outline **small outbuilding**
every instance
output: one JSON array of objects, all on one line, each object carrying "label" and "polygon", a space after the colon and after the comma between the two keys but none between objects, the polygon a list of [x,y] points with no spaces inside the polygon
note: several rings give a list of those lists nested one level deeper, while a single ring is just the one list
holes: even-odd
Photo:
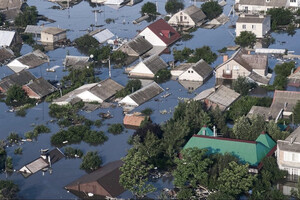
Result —
[{"label": "small outbuilding", "polygon": [[142,122],[146,120],[150,120],[149,116],[142,115],[141,113],[135,113],[131,114],[127,114],[124,116],[123,123],[125,127],[131,129],[135,129],[139,128]]},{"label": "small outbuilding", "polygon": [[53,43],[61,41],[66,39],[66,30],[54,27],[46,27],[48,28],[43,28],[41,32],[41,42],[44,43]]},{"label": "small outbuilding", "polygon": [[31,81],[29,83],[22,86],[23,90],[25,91],[29,98],[40,99],[56,91],[58,89],[52,85],[46,80],[42,77],[39,78]]},{"label": "small outbuilding", "polygon": [[114,34],[108,29],[97,29],[89,33],[89,35],[96,39],[99,43],[103,43],[112,38],[113,36],[114,38]]},{"label": "small outbuilding", "polygon": [[90,65],[90,57],[84,56],[73,56],[67,55],[63,62],[63,65],[68,68],[77,69],[84,68]]}]

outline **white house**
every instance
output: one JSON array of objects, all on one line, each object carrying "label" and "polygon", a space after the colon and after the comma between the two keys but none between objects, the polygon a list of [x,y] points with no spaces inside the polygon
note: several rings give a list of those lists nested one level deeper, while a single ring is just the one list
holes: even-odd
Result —
[{"label": "white house", "polygon": [[54,27],[48,27],[43,29],[42,28],[41,35],[41,42],[46,43],[53,43],[66,39],[66,30]]},{"label": "white house", "polygon": [[270,31],[271,27],[271,20],[270,16],[256,15],[249,15],[241,14],[238,19],[236,23],[236,36],[238,37],[242,31],[246,31],[251,32],[255,34],[257,38],[262,38]]},{"label": "white house", "polygon": [[170,25],[175,26],[185,26],[189,27],[198,26],[203,24],[206,17],[206,16],[201,9],[193,5],[190,6],[183,10],[178,12],[171,17],[168,22]]},{"label": "white house", "polygon": [[152,83],[146,86],[123,98],[119,103],[120,104],[125,106],[136,107],[148,101],[159,94],[165,90],[159,86],[156,82],[152,82]]},{"label": "white house", "polygon": [[213,68],[206,63],[203,59],[201,59],[196,63],[192,63],[192,65],[181,74],[179,75],[178,80],[189,81],[199,81],[203,82],[207,80],[212,74],[213,72]]},{"label": "white house", "polygon": [[162,60],[158,55],[152,55],[139,63],[129,72],[129,76],[132,77],[137,77],[150,78],[154,78],[155,74],[160,70],[168,67],[167,63]]},{"label": "white house", "polygon": [[138,34],[141,36],[145,36],[143,37],[150,42],[153,46],[164,46],[166,47],[172,44],[177,41],[181,37],[179,33],[166,22],[162,19],[159,19],[148,26],[142,31]]}]

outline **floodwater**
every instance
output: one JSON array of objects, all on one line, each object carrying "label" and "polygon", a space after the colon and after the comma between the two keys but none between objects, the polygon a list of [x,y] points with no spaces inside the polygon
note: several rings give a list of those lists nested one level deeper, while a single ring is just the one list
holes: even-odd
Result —
[{"label": "floodwater", "polygon": [[[97,19],[97,24],[107,28],[116,35],[122,38],[132,38],[136,35],[138,30],[145,28],[149,23],[145,21],[137,25],[132,24],[132,21],[140,16],[139,12],[142,5],[148,1],[144,1],[132,7],[126,6],[116,10],[106,6],[91,7],[88,2],[83,1],[69,9],[63,10],[54,10],[49,8],[56,4],[43,0],[28,0],[27,4],[36,6],[40,14],[44,15],[56,21],[53,25],[46,22],[38,22],[42,24],[68,29],[67,36],[72,41],[76,38],[85,34],[90,25],[95,23],[95,16],[92,10],[100,9],[104,12],[98,14]],[[51,135],[57,132],[60,128],[54,123],[50,123],[51,118],[48,114],[49,103],[44,102],[28,110],[26,117],[18,117],[13,113],[6,112],[10,109],[3,103],[0,103],[0,111],[1,139],[5,139],[11,132],[16,132],[22,136],[28,131],[32,130],[34,124],[47,124],[51,129],[51,133],[39,135],[37,142],[27,142],[22,145],[23,151],[23,155],[13,155],[14,150],[17,146],[9,147],[6,149],[9,156],[13,157],[14,169],[18,170],[24,165],[38,157],[40,149],[51,148],[50,139]],[[79,169],[81,159],[63,159],[53,165],[53,174],[39,172],[25,179],[21,174],[15,173],[9,176],[3,173],[0,176],[1,180],[7,178],[16,182],[20,187],[20,196],[27,199],[76,199],[75,196],[63,189],[65,185],[85,174],[86,172]],[[103,126],[99,129],[104,131],[110,139],[102,145],[91,146],[83,142],[79,144],[69,145],[81,149],[85,152],[97,150],[103,159],[103,164],[119,159],[124,156],[130,147],[127,143],[129,137],[134,131],[125,129],[122,134],[115,136],[107,132],[107,128],[109,124],[118,123],[122,123],[123,117],[122,110],[119,106],[115,108],[99,109],[91,113],[80,112],[88,118],[94,120],[99,119],[97,113],[109,111],[113,114],[114,118],[105,120]],[[154,111],[151,118],[154,123],[163,123],[171,117],[175,107],[179,101],[178,97],[183,98],[191,98],[200,92],[215,85],[215,78],[213,77],[203,85],[191,93],[176,81],[172,80],[166,83],[161,84],[162,88],[170,89],[148,102],[135,109],[136,112],[148,107],[152,108]],[[226,46],[234,45],[234,30],[228,27],[234,23],[235,17],[225,25],[213,30],[199,29],[191,34],[195,35],[190,41],[178,41],[171,49],[174,47],[181,49],[185,47],[194,48],[198,48],[208,44],[214,52]],[[38,77],[42,76],[47,79],[52,80],[59,80],[68,72],[64,72],[62,67],[58,69],[55,73],[47,72],[45,69],[56,65],[62,66],[62,62],[68,52],[71,55],[82,55],[74,46],[56,49],[47,53],[51,60],[49,64],[44,64],[39,67],[30,70],[34,75]],[[277,40],[269,48],[282,48],[295,51],[295,54],[300,54],[299,40],[300,32],[298,29],[296,33],[293,37],[283,33],[275,33],[271,35]],[[112,69],[112,78],[121,84],[125,85],[128,79],[123,69]],[[5,66],[0,67],[0,79],[12,73],[10,69]],[[172,187],[172,183],[160,180],[154,184],[160,189],[163,187]],[[164,7],[166,0],[157,0],[158,10],[161,14],[165,14]],[[228,0],[223,13],[228,14],[234,2],[233,0]],[[102,74],[98,75],[102,80],[108,77],[108,68],[101,68]],[[32,51],[31,47],[27,45],[23,45],[21,52],[22,55]],[[161,56],[166,62],[171,61],[173,57],[172,54],[166,54]],[[278,62],[275,58],[269,58],[269,65],[272,69]],[[215,67],[223,61],[221,56],[211,65]],[[106,18],[111,18],[115,19],[115,23],[108,24],[104,23]],[[161,115],[159,111],[165,109],[169,112],[165,115]],[[166,98],[160,97],[167,92],[172,94]],[[121,197],[130,197],[130,193],[126,192]],[[193,3],[189,1],[184,1],[187,7]],[[296,88],[287,88],[290,90],[300,90]],[[197,6],[200,6],[201,2],[197,2]],[[158,102],[153,100],[158,98]]]}]

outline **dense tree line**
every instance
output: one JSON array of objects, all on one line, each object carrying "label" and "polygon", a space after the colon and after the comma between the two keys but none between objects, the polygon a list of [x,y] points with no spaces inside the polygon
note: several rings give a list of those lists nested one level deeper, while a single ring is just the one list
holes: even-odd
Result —
[{"label": "dense tree line", "polygon": [[14,22],[16,26],[26,27],[28,25],[36,25],[38,21],[38,12],[36,7],[34,6],[29,6],[31,7],[27,7],[22,11],[24,12],[20,12],[17,17],[16,17]]},{"label": "dense tree line", "polygon": [[179,61],[181,62],[186,61],[190,63],[195,63],[202,59],[208,63],[209,64],[213,63],[217,58],[217,55],[213,52],[211,51],[210,47],[206,46],[201,47],[203,48],[197,48],[194,50],[191,49],[186,47],[182,50],[177,50],[173,52],[174,58],[175,61]]}]

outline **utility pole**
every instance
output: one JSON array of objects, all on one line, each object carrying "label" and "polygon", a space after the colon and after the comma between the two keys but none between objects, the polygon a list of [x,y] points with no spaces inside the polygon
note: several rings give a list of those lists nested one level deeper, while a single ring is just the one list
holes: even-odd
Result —
[{"label": "utility pole", "polygon": [[109,57],[109,61],[108,59],[109,63],[109,78],[111,78],[111,69],[110,56]]}]

